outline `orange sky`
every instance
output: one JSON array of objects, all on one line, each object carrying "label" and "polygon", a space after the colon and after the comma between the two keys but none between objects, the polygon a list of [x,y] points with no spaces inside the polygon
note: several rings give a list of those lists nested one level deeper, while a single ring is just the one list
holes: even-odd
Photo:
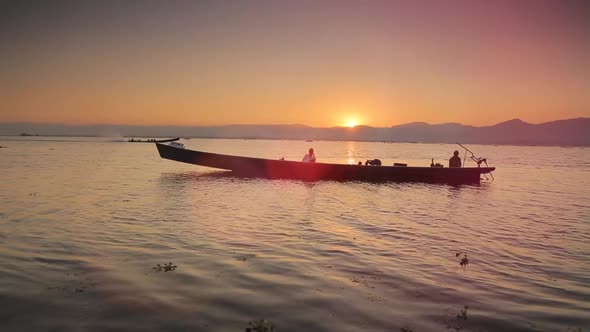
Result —
[{"label": "orange sky", "polygon": [[456,122],[477,125],[486,125],[517,118],[534,123],[566,118],[590,116],[590,94],[587,87],[590,74],[590,44],[587,39],[590,26],[584,16],[585,2],[534,1],[502,2],[456,1],[452,2],[424,1],[401,3],[386,1],[351,2],[339,1],[282,3],[270,1],[213,4],[178,2],[174,6],[164,3],[85,3],[56,1],[51,4],[13,5],[0,12],[0,122],[43,122],[77,124],[202,125],[223,124],[304,124],[314,126],[343,126],[349,121],[375,126],[387,126],[416,121],[433,123]]}]

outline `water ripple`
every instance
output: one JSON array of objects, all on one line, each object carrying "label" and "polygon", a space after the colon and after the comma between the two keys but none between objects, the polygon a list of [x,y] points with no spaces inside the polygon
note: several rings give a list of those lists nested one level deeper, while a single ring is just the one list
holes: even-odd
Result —
[{"label": "water ripple", "polygon": [[[557,331],[589,327],[590,291],[590,227],[590,178],[586,160],[590,159],[590,149],[474,146],[498,166],[495,182],[472,186],[385,183],[270,181],[235,177],[208,169],[160,160],[153,146],[103,142],[14,142],[3,152],[0,199],[0,276],[0,317],[5,331],[36,330],[162,330],[243,331],[250,320],[265,318],[282,331],[399,331],[402,326],[416,331],[483,330]],[[446,159],[454,147],[446,145],[313,142],[325,161],[344,162],[348,153],[368,160],[371,153],[388,162],[404,158],[412,164]],[[187,146],[216,152],[274,158],[298,159],[308,143],[296,142],[189,140]],[[152,267],[171,263],[178,267],[172,271],[156,271]],[[555,154],[573,163],[553,163]],[[469,264],[461,266],[459,253],[467,255]],[[456,317],[467,306],[467,321]]]}]

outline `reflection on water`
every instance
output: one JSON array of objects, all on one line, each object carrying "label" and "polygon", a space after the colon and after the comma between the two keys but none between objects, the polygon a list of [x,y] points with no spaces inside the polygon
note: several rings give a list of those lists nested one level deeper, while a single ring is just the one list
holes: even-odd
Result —
[{"label": "reflection on water", "polygon": [[[453,186],[414,183],[312,182],[236,178],[231,174],[160,159],[153,145],[96,142],[10,142],[11,148],[0,150],[0,242],[0,299],[2,331],[40,330],[93,330],[240,331],[270,324],[278,331],[469,331],[521,330],[526,331],[564,330],[589,327],[590,270],[589,251],[590,190],[589,149],[472,146],[498,168],[495,181],[477,186]],[[429,164],[431,159],[444,160],[455,149],[453,145],[393,144],[374,143],[213,140],[193,139],[185,142],[188,148],[239,155],[297,160],[312,144],[320,161],[345,163],[349,160],[381,159],[385,164],[404,161],[411,165]],[[555,154],[570,162],[553,164]]]},{"label": "reflection on water", "polygon": [[173,184],[179,184],[182,182],[209,180],[220,179],[220,180],[227,179],[240,179],[241,177],[235,175],[230,171],[212,171],[204,172],[193,171],[189,172],[179,172],[161,173],[161,179],[164,183],[169,182]]},{"label": "reflection on water", "polygon": [[356,147],[357,143],[358,142],[346,142],[347,146],[347,164],[352,165],[354,165],[361,161],[359,160],[357,161]]}]

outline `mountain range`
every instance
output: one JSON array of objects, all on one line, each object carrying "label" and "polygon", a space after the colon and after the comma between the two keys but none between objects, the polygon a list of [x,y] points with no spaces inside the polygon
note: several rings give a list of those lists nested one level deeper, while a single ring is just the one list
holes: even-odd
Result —
[{"label": "mountain range", "polygon": [[344,127],[316,128],[304,125],[237,125],[215,126],[147,126],[112,125],[75,125],[20,123],[0,123],[0,136],[27,135],[52,136],[90,136],[167,137],[266,139],[319,140],[374,141],[438,143],[453,143],[457,142],[475,144],[583,146],[590,146],[590,118],[576,118],[536,124],[527,123],[519,119],[515,119],[489,126],[478,127],[456,123],[432,124],[417,122],[387,127],[356,126],[352,128]]}]

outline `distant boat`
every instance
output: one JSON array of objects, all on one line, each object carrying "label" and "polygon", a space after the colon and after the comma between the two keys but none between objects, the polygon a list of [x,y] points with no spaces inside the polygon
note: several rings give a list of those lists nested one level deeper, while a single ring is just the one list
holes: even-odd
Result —
[{"label": "distant boat", "polygon": [[128,140],[128,142],[135,143],[162,143],[178,141],[180,138],[165,139],[161,140],[151,139],[144,140],[131,138],[131,139]]},{"label": "distant boat", "polygon": [[408,167],[403,164],[397,164],[400,166],[374,166],[322,163],[307,163],[295,161],[277,160],[226,155],[185,149],[181,146],[174,146],[158,143],[156,145],[161,158],[197,165],[232,171],[233,175],[248,177],[256,177],[272,179],[289,179],[309,181],[326,180],[349,181],[382,181],[405,182],[445,183],[456,184],[480,184],[480,175],[491,173],[496,167],[464,167],[456,168],[434,167]]}]

